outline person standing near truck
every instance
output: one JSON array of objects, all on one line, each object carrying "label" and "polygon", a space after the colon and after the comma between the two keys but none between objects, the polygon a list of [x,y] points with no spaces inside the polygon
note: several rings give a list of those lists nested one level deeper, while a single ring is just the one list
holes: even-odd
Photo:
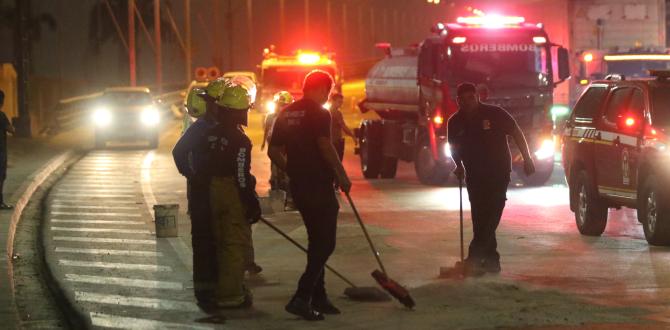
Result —
[{"label": "person standing near truck", "polygon": [[10,122],[4,111],[1,111],[4,104],[5,94],[1,89],[0,91],[0,210],[6,210],[13,209],[13,206],[6,204],[4,200],[3,187],[4,189],[4,182],[6,178],[7,166],[7,140],[6,133],[14,134],[15,130],[13,126]]},{"label": "person standing near truck", "polygon": [[334,148],[331,139],[331,114],[322,106],[327,101],[333,85],[333,80],[330,74],[319,70],[313,70],[305,77],[303,85],[304,97],[286,108],[280,113],[273,130],[268,155],[279,168],[286,171],[290,180],[290,187],[295,204],[301,215],[308,234],[308,252],[306,269],[301,277],[295,294],[285,308],[287,312],[311,321],[324,320],[323,314],[339,314],[340,312],[328,298],[325,288],[324,266],[335,248],[337,221],[339,206],[333,187],[335,177],[343,192],[349,192],[351,184]]},{"label": "person standing near truck", "polygon": [[512,136],[524,159],[524,172],[530,176],[536,171],[524,135],[514,119],[502,108],[480,102],[475,85],[464,82],[457,87],[457,101],[459,109],[448,121],[448,141],[451,147],[452,157],[456,165],[454,173],[459,180],[465,179],[470,201],[474,236],[470,244],[467,258],[464,265],[466,275],[482,275],[486,273],[497,273],[501,271],[499,254],[497,248],[496,231],[505,205],[507,188],[510,181],[511,159],[507,137]]},{"label": "person standing near truck", "polygon": [[341,109],[343,102],[343,95],[335,91],[330,97],[331,103],[330,111],[332,120],[331,131],[331,137],[335,148],[341,162],[343,159],[345,147],[345,141],[343,133],[355,140],[355,136],[352,130],[347,126],[342,114]]}]

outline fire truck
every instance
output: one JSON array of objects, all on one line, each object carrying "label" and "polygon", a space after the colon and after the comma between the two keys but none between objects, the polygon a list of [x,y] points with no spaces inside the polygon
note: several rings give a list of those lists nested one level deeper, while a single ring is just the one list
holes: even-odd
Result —
[{"label": "fire truck", "polygon": [[537,173],[527,177],[523,172],[522,159],[518,150],[513,149],[513,168],[526,185],[542,185],[550,178],[554,164],[554,147],[550,109],[553,103],[553,89],[570,76],[567,49],[551,42],[542,25],[526,23],[524,17],[490,16],[461,17],[454,23],[440,23],[431,29],[433,34],[417,46],[404,49],[392,49],[389,44],[378,44],[386,53],[386,57],[371,68],[366,79],[366,98],[358,105],[362,112],[375,111],[381,119],[363,121],[357,132],[359,141],[358,151],[362,172],[366,178],[395,178],[398,160],[414,162],[415,171],[421,183],[433,185],[447,184],[455,165],[451,157],[447,137],[447,120],[456,111],[455,92],[458,83],[469,82],[483,86],[488,90],[488,99],[484,102],[502,106],[515,118],[525,134],[536,163]]},{"label": "fire truck", "polygon": [[280,91],[289,91],[294,97],[298,98],[302,96],[302,85],[305,75],[315,69],[323,70],[331,74],[335,80],[336,88],[340,88],[341,84],[341,73],[334,58],[334,53],[324,53],[312,51],[300,50],[296,51],[293,55],[279,55],[275,53],[273,47],[264,49],[264,58],[260,66],[259,83],[258,81],[259,98],[258,103],[263,112],[274,112],[274,104],[272,100],[273,95]]}]

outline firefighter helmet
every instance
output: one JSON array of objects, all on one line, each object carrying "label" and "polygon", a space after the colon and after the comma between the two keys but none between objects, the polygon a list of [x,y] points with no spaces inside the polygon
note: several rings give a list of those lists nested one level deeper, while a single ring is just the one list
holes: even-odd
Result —
[{"label": "firefighter helmet", "polygon": [[220,94],[215,100],[216,104],[226,109],[233,110],[248,110],[252,104],[252,91],[244,84],[228,80]]},{"label": "firefighter helmet", "polygon": [[200,118],[205,114],[206,110],[206,101],[200,96],[206,93],[205,89],[197,88],[193,88],[189,93],[187,97],[186,104],[186,110],[189,115],[195,118]]},{"label": "firefighter helmet", "polygon": [[217,78],[208,84],[206,88],[207,95],[215,100],[219,98],[223,93],[226,87],[229,83],[229,79],[225,78]]},{"label": "firefighter helmet", "polygon": [[294,102],[294,98],[293,98],[292,94],[286,91],[281,91],[277,93],[276,93],[273,98],[274,103],[279,107],[282,107],[290,104]]}]

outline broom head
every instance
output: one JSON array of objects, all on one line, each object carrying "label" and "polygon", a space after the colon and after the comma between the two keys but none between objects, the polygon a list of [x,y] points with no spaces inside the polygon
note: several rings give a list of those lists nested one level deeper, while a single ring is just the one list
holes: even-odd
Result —
[{"label": "broom head", "polygon": [[382,272],[378,270],[374,270],[371,274],[378,284],[390,294],[405,306],[411,310],[415,305],[414,301],[410,295],[408,290]]}]

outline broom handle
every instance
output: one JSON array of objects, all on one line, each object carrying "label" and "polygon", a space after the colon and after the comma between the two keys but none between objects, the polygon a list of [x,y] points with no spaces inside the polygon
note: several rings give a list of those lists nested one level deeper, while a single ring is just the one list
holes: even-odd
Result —
[{"label": "broom handle", "polygon": [[[260,220],[265,224],[271,228],[285,238],[290,242],[301,250],[306,253],[309,251],[299,243],[286,234],[277,227],[268,221],[267,219],[261,218]],[[341,279],[352,287],[356,288],[357,286],[355,285],[349,280],[341,274],[334,269],[329,266],[330,265],[325,264],[325,268],[326,268]]]},{"label": "broom handle", "polygon": [[464,247],[463,226],[463,221],[464,223],[463,216],[463,193],[462,195],[463,182],[462,178],[459,178],[459,198],[460,226],[460,260],[462,264],[464,261]]},{"label": "broom handle", "polygon": [[386,275],[386,271],[384,266],[379,256],[379,254],[374,245],[361,218],[349,193],[345,192],[346,196],[351,206],[357,220],[362,229],[372,251],[383,273]]}]

